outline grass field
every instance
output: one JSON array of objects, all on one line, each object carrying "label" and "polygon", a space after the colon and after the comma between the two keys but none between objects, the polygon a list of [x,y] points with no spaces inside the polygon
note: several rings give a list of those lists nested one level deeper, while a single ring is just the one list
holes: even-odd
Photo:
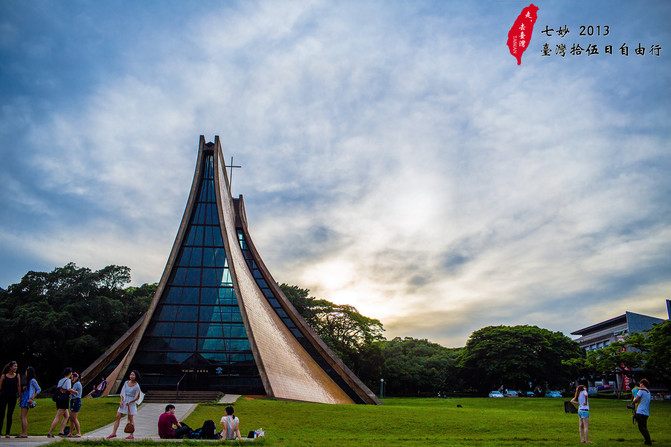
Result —
[{"label": "grass field", "polygon": [[[236,414],[241,420],[241,431],[244,435],[250,430],[264,428],[267,437],[253,445],[280,446],[394,446],[399,445],[418,446],[426,445],[463,446],[516,446],[524,444],[546,446],[579,444],[577,415],[563,413],[563,399],[523,398],[490,399],[484,398],[436,399],[384,399],[384,406],[342,405],[327,405],[276,401],[263,399],[249,400],[242,398],[235,404]],[[631,420],[631,412],[625,408],[627,402],[602,399],[591,399],[590,439],[598,446],[619,446],[642,445],[642,437]],[[89,431],[112,422],[118,403],[118,398],[86,400],[80,415],[83,431]],[[671,402],[653,401],[651,408],[652,414],[648,424],[655,446],[671,445]],[[45,435],[55,413],[52,401],[40,400],[37,408],[29,412],[29,435]],[[225,405],[201,404],[185,421],[192,427],[199,427],[205,419],[220,421]],[[118,445],[119,441],[83,442],[78,445]],[[18,434],[20,420],[18,410],[14,416],[13,433]],[[203,441],[191,441],[184,444],[203,445]],[[136,443],[157,446],[162,443]]]}]

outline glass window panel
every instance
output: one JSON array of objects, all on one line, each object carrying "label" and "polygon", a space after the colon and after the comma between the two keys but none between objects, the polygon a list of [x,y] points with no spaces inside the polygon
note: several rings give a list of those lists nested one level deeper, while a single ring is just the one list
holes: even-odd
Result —
[{"label": "glass window panel", "polygon": [[224,338],[224,329],[222,325],[218,323],[205,323],[201,322],[199,325],[199,337],[220,338]]},{"label": "glass window panel", "polygon": [[204,358],[213,362],[220,363],[228,363],[229,361],[229,355],[225,353],[203,353],[202,355]]},{"label": "glass window panel", "polygon": [[187,269],[181,267],[174,270],[174,274],[173,277],[170,282],[171,285],[183,285],[186,277],[186,273]]},{"label": "glass window panel", "polygon": [[177,306],[165,305],[161,305],[158,310],[157,315],[157,320],[170,321],[174,321],[177,314]]},{"label": "glass window panel", "polygon": [[230,331],[230,333],[229,337],[238,338],[245,338],[246,336],[246,332],[244,326],[240,324],[241,325],[229,325],[228,327]]},{"label": "glass window panel", "polygon": [[210,186],[209,191],[208,200],[211,202],[216,202],[214,183],[215,182],[211,182],[211,188]]},{"label": "glass window panel", "polygon": [[222,248],[216,248],[215,251],[215,263],[217,267],[224,267],[226,264],[226,255],[225,250],[222,246]]},{"label": "glass window panel", "polygon": [[232,280],[231,276],[230,271],[227,267],[222,271],[221,269],[217,269],[221,271],[221,284],[224,286],[232,286]]},{"label": "glass window panel", "polygon": [[198,198],[199,201],[201,202],[206,201],[207,193],[207,186],[208,182],[207,181],[203,181],[201,184],[200,192]]},{"label": "glass window panel", "polygon": [[219,286],[219,277],[217,269],[211,268],[202,268],[202,286]]},{"label": "glass window panel", "polygon": [[285,324],[287,327],[291,328],[295,328],[296,326],[290,318],[286,317],[284,318],[282,318],[282,320]]},{"label": "glass window panel", "polygon": [[173,337],[196,337],[196,325],[193,323],[175,323],[174,328],[172,334]]},{"label": "glass window panel", "polygon": [[180,301],[182,293],[182,287],[168,287],[167,292],[161,302],[166,303],[178,304]]},{"label": "glass window panel", "polygon": [[181,301],[181,304],[198,304],[199,300],[199,288],[193,287],[188,287],[184,289]]},{"label": "glass window panel", "polygon": [[257,279],[263,279],[262,273],[258,269],[254,269],[253,272],[253,276]]},{"label": "glass window panel", "polygon": [[219,288],[219,304],[230,304],[237,305],[237,301],[234,290],[233,288]]},{"label": "glass window panel", "polygon": [[195,229],[192,225],[191,227],[189,227],[187,231],[187,235],[185,245],[194,245],[195,235]]},{"label": "glass window panel", "polygon": [[192,251],[192,247],[184,247],[184,248],[179,259],[178,264],[180,266],[185,266],[189,265],[189,261],[191,256]]},{"label": "glass window panel", "polygon": [[266,288],[264,289],[262,289],[262,291],[265,297],[270,298],[274,298],[274,294],[273,293],[270,289]]},{"label": "glass window panel", "polygon": [[217,304],[218,298],[218,289],[211,287],[202,287],[201,290],[200,305],[213,305]]},{"label": "glass window panel", "polygon": [[196,345],[196,338],[170,338],[169,341],[169,346],[171,350],[180,351],[185,351],[194,352]]},{"label": "glass window panel", "polygon": [[221,235],[221,231],[220,231],[217,226],[216,228],[213,232],[213,245],[217,247],[223,247],[223,240]]},{"label": "glass window panel", "polygon": [[202,253],[203,249],[199,247],[195,247],[192,249],[192,253],[189,264],[191,266],[201,266],[202,264]]},{"label": "glass window panel", "polygon": [[207,338],[203,339],[198,339],[198,347],[199,351],[220,351],[224,350],[226,342],[220,338]]},{"label": "glass window panel", "polygon": [[[213,248],[204,248],[203,251],[203,263],[202,265],[206,267],[214,267],[215,265],[215,249]],[[209,227],[208,230],[211,230],[212,227]]]},{"label": "glass window panel", "polygon": [[231,362],[240,363],[253,361],[253,354],[234,353],[230,354]]},{"label": "glass window panel", "polygon": [[229,321],[237,322],[241,322],[242,320],[241,314],[240,313],[238,309],[237,313],[235,312],[231,314],[231,317]]},{"label": "glass window panel", "polygon": [[187,274],[185,280],[185,285],[192,286],[196,286],[200,285],[200,268],[190,268],[188,269],[187,270]]},{"label": "glass window panel", "polygon": [[273,307],[281,307],[279,302],[278,300],[274,298],[269,298],[271,299],[268,299],[269,304]]},{"label": "glass window panel", "polygon": [[204,230],[205,235],[204,246],[213,246],[214,244],[213,232],[216,228],[212,226],[206,226]]},{"label": "glass window panel", "polygon": [[233,340],[229,340],[226,347],[231,351],[246,351],[251,350],[251,348],[247,339],[237,339]]},{"label": "glass window panel", "polygon": [[198,306],[180,306],[177,312],[178,316],[177,321],[196,321],[198,313]]},{"label": "glass window panel", "polygon": [[207,223],[213,225],[219,224],[219,220],[217,211],[216,204],[210,203],[212,204],[208,204],[208,214],[207,219],[208,219]]},{"label": "glass window panel", "polygon": [[288,317],[287,313],[282,309],[278,309],[280,308],[276,309],[277,314],[282,318]]},{"label": "glass window panel", "polygon": [[259,279],[258,281],[257,279],[258,286],[262,288],[267,288],[269,287],[267,283],[263,279]]},{"label": "glass window panel", "polygon": [[196,207],[196,211],[194,217],[193,223],[202,225],[206,223],[205,206],[204,204],[200,203],[198,203]]},{"label": "glass window panel", "polygon": [[294,328],[290,329],[292,333],[293,333],[295,337],[302,337],[302,335],[300,331],[296,328]]},{"label": "glass window panel", "polygon": [[157,322],[147,331],[147,336],[164,337],[168,337],[171,335],[173,327],[173,323],[163,322]]}]

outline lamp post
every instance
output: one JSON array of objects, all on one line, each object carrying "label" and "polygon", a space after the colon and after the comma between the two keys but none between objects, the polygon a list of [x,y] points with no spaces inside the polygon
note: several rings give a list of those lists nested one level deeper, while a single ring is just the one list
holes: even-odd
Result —
[{"label": "lamp post", "polygon": [[384,398],[383,397],[383,394],[384,380],[382,377],[380,380],[380,399]]}]

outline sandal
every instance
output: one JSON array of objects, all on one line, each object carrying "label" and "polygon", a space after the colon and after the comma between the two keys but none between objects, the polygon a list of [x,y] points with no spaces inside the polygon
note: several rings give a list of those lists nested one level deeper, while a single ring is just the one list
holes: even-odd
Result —
[{"label": "sandal", "polygon": [[107,439],[109,439],[117,437],[117,435],[115,434],[109,434],[111,435],[107,436]]},{"label": "sandal", "polygon": [[124,439],[134,439],[134,437],[131,433],[131,435],[128,436]]},{"label": "sandal", "polygon": [[48,438],[55,438],[55,436],[53,434],[49,433],[47,435]]}]

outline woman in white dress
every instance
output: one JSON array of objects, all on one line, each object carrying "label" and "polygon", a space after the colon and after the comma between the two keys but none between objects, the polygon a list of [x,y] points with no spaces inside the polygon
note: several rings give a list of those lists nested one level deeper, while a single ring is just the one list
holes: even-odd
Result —
[{"label": "woman in white dress", "polygon": [[[134,425],[134,415],[137,414],[137,407],[136,402],[141,398],[141,391],[138,382],[140,379],[140,375],[137,370],[133,370],[129,376],[129,380],[125,382],[120,394],[121,398],[119,407],[116,415],[116,419],[114,423],[113,431],[107,438],[115,438],[122,417],[127,414],[129,422]],[[131,433],[125,439],[134,439],[133,433]]]}]

